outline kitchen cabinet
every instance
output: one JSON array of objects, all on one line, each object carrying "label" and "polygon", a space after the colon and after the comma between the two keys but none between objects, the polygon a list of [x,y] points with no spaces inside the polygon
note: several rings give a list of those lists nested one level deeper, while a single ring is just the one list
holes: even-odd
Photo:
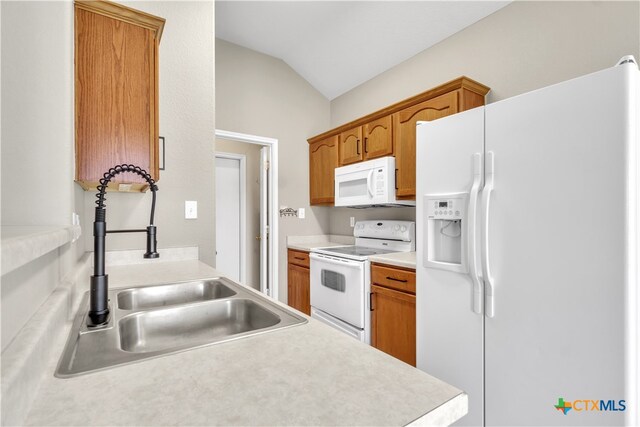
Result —
[{"label": "kitchen cabinet", "polygon": [[299,251],[290,249],[288,251],[288,305],[310,316],[310,268],[309,270],[310,262],[308,252]]},{"label": "kitchen cabinet", "polygon": [[341,166],[362,161],[364,157],[364,151],[362,145],[362,127],[359,126],[340,133],[339,138],[339,165]]},{"label": "kitchen cabinet", "polygon": [[[406,200],[415,200],[415,182],[416,150],[415,127],[417,121],[428,121],[484,105],[486,95],[490,89],[482,84],[463,76],[360,118],[308,139],[310,150],[319,143],[333,137],[338,137],[338,167],[384,156],[394,156],[396,160],[396,198]],[[314,196],[323,192],[322,188],[329,179],[333,179],[334,172],[328,168],[312,168],[310,162],[310,205],[323,205],[332,204],[334,199]],[[316,174],[325,174],[329,176],[320,177]]]},{"label": "kitchen cabinet", "polygon": [[458,112],[458,95],[455,91],[412,106],[393,114],[394,132],[394,139],[396,147],[396,196],[400,199],[415,199],[416,183],[416,122],[421,121],[431,121]]},{"label": "kitchen cabinet", "polygon": [[342,166],[379,157],[387,156],[393,154],[392,132],[392,117],[389,115],[343,132],[339,136],[339,165]]},{"label": "kitchen cabinet", "polygon": [[336,135],[316,142],[309,146],[310,203],[313,205],[332,205],[334,202],[334,194],[335,190],[334,181],[334,171],[338,164],[338,142],[339,136]]},{"label": "kitchen cabinet", "polygon": [[[86,190],[95,190],[100,178],[109,168],[123,163],[136,165],[148,171],[154,180],[159,180],[158,81],[158,48],[165,20],[131,8],[105,1],[93,1],[75,0],[75,115],[76,181]],[[115,177],[109,185],[109,190],[132,191],[147,191],[148,185],[144,179],[132,173],[124,173]]]},{"label": "kitchen cabinet", "polygon": [[392,126],[392,116],[388,115],[376,120],[369,122],[363,126],[364,150],[364,156],[366,160],[393,155]]},{"label": "kitchen cabinet", "polygon": [[416,299],[415,292],[416,286],[415,271],[396,267],[373,264],[371,268],[371,345],[411,365],[416,366]]}]

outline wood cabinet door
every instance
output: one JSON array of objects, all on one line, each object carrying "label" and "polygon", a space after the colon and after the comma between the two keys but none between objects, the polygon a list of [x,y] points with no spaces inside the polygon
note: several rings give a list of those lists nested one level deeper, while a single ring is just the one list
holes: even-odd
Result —
[{"label": "wood cabinet door", "polygon": [[310,205],[332,205],[334,202],[334,193],[335,189],[334,184],[335,169],[338,165],[338,135],[325,139],[309,145],[309,172],[310,194]]},{"label": "wood cabinet door", "polygon": [[458,91],[454,91],[412,106],[393,114],[394,138],[396,154],[396,196],[401,199],[415,200],[416,186],[416,122],[434,120],[458,112]]},{"label": "wood cabinet door", "polygon": [[371,338],[372,346],[411,365],[416,366],[416,296],[410,294],[389,289],[372,284],[371,289],[372,296],[371,327]]},{"label": "wood cabinet door", "polygon": [[[140,13],[132,9],[120,10],[123,6],[107,2],[86,2],[76,1],[75,8],[75,97],[76,180],[86,190],[95,190],[99,180],[110,167],[126,163],[137,165],[149,172],[154,180],[158,181],[158,48],[160,28],[165,20],[144,13],[145,24],[136,24]],[[132,183],[131,190],[145,190],[149,187],[144,179],[134,173],[123,173],[113,179],[109,189],[118,189],[117,183]]]},{"label": "wood cabinet door", "polygon": [[310,269],[291,264],[288,264],[288,305],[310,316]]},{"label": "wood cabinet door", "polygon": [[368,123],[363,126],[363,134],[364,142],[363,146],[364,150],[364,155],[366,159],[371,159],[380,157],[393,155],[392,130],[392,116],[389,115]]},{"label": "wood cabinet door", "polygon": [[341,133],[339,136],[339,165],[341,166],[362,161],[364,157],[364,153],[362,143],[362,126],[357,127]]}]

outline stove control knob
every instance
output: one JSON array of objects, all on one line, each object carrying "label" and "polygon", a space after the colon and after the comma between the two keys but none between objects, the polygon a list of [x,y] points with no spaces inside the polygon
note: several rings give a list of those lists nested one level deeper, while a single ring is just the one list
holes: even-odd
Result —
[{"label": "stove control knob", "polygon": [[400,226],[399,225],[395,225],[394,230],[396,231],[400,230]]},{"label": "stove control knob", "polygon": [[404,232],[408,229],[407,228],[406,226],[402,226],[401,229],[402,232]]}]

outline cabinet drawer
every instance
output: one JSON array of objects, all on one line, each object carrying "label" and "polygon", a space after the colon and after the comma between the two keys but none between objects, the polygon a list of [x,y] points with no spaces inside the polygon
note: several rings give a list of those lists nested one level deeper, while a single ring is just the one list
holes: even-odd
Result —
[{"label": "cabinet drawer", "polygon": [[299,251],[288,249],[288,263],[297,265],[308,268],[310,267],[310,261],[308,252]]},{"label": "cabinet drawer", "polygon": [[371,277],[372,283],[396,290],[413,293],[415,294],[416,290],[416,275],[414,271],[379,265],[375,264],[371,266]]}]

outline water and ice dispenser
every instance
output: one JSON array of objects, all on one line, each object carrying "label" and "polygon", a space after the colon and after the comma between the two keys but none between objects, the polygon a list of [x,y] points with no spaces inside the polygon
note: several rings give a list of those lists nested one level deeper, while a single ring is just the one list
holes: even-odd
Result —
[{"label": "water and ice dispenser", "polygon": [[454,193],[449,194],[425,195],[423,200],[426,217],[426,223],[424,240],[426,244],[424,255],[424,266],[463,273],[468,273],[467,260],[466,236],[467,230],[466,216],[469,193]]}]

